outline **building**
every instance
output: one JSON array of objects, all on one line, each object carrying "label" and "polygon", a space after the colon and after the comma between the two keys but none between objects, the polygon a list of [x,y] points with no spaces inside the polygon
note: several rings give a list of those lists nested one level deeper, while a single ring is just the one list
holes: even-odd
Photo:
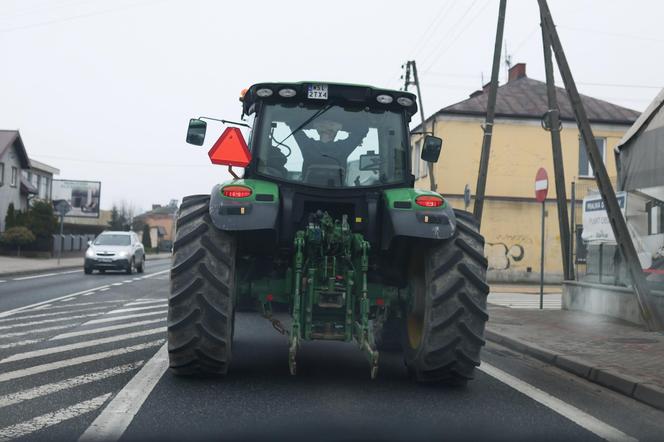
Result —
[{"label": "building", "polygon": [[[49,201],[52,199],[52,183],[54,175],[59,175],[60,171],[56,168],[31,158],[30,161],[30,167],[22,170],[21,174],[24,180],[29,183],[35,192],[34,194],[38,199]],[[27,200],[25,205],[22,204],[21,210],[27,209]]]},{"label": "building", "polygon": [[[534,197],[535,175],[540,166],[549,172],[550,182],[548,195],[545,237],[545,275],[548,280],[561,280],[563,274],[553,178],[553,164],[550,134],[541,127],[542,117],[548,109],[546,83],[526,77],[526,64],[520,63],[510,68],[507,83],[499,86],[482,225],[482,232],[486,239],[485,253],[489,261],[490,279],[507,281],[539,280],[541,207]],[[441,109],[426,120],[426,129],[443,139],[443,147],[439,162],[434,165],[434,174],[439,191],[457,208],[464,208],[463,195],[465,186],[469,185],[473,194],[477,178],[488,96],[488,85],[482,90],[473,92],[468,99]],[[638,112],[587,96],[581,96],[610,176],[616,176],[615,157],[611,154],[626,131],[638,117]],[[570,102],[564,89],[556,88],[562,125],[561,138],[568,199],[572,180],[581,184],[581,199],[586,188],[592,187],[594,180],[574,118]],[[426,164],[419,159],[422,135],[413,136],[413,169],[417,187],[429,188]],[[421,126],[412,131],[421,133]]]},{"label": "building", "polygon": [[175,229],[175,221],[178,207],[177,200],[171,200],[169,204],[164,206],[157,204],[153,204],[151,210],[142,214],[135,216],[133,220],[133,228],[140,237],[142,237],[142,230],[144,225],[148,225],[150,229],[151,244],[153,248],[158,248],[165,251],[170,251],[174,239]]},{"label": "building", "polygon": [[13,203],[15,210],[27,210],[30,200],[36,197],[50,201],[52,189],[52,178],[54,174],[59,174],[59,170],[51,166],[29,158],[19,131],[15,130],[0,130],[0,232],[5,230],[5,219],[9,205]]}]

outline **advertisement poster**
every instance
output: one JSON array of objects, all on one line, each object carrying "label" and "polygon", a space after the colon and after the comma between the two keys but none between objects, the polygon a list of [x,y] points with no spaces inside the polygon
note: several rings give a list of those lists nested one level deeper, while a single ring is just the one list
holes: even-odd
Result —
[{"label": "advertisement poster", "polygon": [[66,214],[67,217],[75,217],[98,218],[100,211],[100,193],[101,183],[96,181],[58,180],[53,179],[53,183],[52,198],[54,205],[62,201],[66,201],[69,205],[70,209]]}]

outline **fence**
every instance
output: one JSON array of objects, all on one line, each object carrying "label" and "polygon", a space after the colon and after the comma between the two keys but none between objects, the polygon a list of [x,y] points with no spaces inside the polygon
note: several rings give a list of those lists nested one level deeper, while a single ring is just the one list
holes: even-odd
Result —
[{"label": "fence", "polygon": [[52,235],[52,252],[55,257],[62,251],[63,254],[80,252],[86,250],[88,241],[94,240],[96,236],[91,234],[83,235],[63,234],[65,235],[54,234],[56,235]]}]

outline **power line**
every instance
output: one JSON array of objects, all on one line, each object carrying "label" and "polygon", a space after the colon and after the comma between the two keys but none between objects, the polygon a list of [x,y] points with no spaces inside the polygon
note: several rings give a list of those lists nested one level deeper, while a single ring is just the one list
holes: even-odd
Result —
[{"label": "power line", "polygon": [[52,159],[57,159],[78,162],[96,164],[104,164],[120,166],[137,167],[163,167],[182,168],[180,167],[189,168],[201,168],[210,166],[212,164],[169,164],[128,162],[124,162],[101,160],[87,160],[78,158],[58,156],[37,154],[34,156]]},{"label": "power line", "polygon": [[415,51],[412,58],[416,58],[417,56],[424,47],[425,38],[431,29],[432,30],[434,26],[442,16],[443,12],[447,12],[453,7],[455,3],[448,1],[448,3],[443,4],[436,15],[427,28],[417,41],[415,45],[416,47]]},{"label": "power line", "polygon": [[628,38],[638,40],[651,41],[660,43],[664,43],[664,40],[648,37],[644,37],[635,35],[618,33],[608,32],[600,30],[592,29],[571,27],[569,26],[557,25],[557,28],[566,29],[574,31],[589,33],[597,34],[601,34],[610,36],[624,38]]},{"label": "power line", "polygon": [[82,14],[36,23],[10,28],[6,28],[0,29],[0,33],[7,33],[15,31],[52,25],[79,19],[111,13],[148,5],[156,3],[162,3],[170,0],[154,0],[154,1],[137,4],[129,4],[122,7],[109,9]]},{"label": "power line", "polygon": [[470,7],[466,9],[459,19],[456,20],[451,26],[447,27],[438,42],[431,51],[421,59],[424,63],[433,55],[435,55],[438,50],[448,38],[448,35],[451,35],[474,6],[478,0],[474,0]]},{"label": "power line", "polygon": [[[428,68],[424,72],[426,74],[427,70],[434,66],[438,59],[454,45],[461,35],[465,33],[486,8],[491,1],[492,0],[486,0],[484,4],[480,8],[477,12],[465,25],[461,30],[449,43],[445,49],[441,50],[430,64]],[[472,6],[466,11],[469,12],[472,8]],[[472,4],[474,5],[477,0]]]}]

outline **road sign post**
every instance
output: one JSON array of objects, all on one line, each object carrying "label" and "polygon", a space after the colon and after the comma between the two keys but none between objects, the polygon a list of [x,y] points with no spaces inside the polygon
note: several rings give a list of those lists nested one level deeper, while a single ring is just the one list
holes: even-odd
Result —
[{"label": "road sign post", "polygon": [[62,241],[63,237],[63,232],[64,218],[67,213],[71,210],[71,205],[65,200],[59,200],[55,205],[56,212],[59,214],[60,222],[60,227],[59,242],[57,263],[58,267],[60,265],[63,245]]},{"label": "road sign post", "polygon": [[540,270],[540,309],[543,309],[543,296],[544,274],[544,248],[545,226],[545,202],[548,191],[548,174],[544,168],[540,168],[537,172],[535,180],[535,197],[538,202],[541,202],[541,247]]}]

